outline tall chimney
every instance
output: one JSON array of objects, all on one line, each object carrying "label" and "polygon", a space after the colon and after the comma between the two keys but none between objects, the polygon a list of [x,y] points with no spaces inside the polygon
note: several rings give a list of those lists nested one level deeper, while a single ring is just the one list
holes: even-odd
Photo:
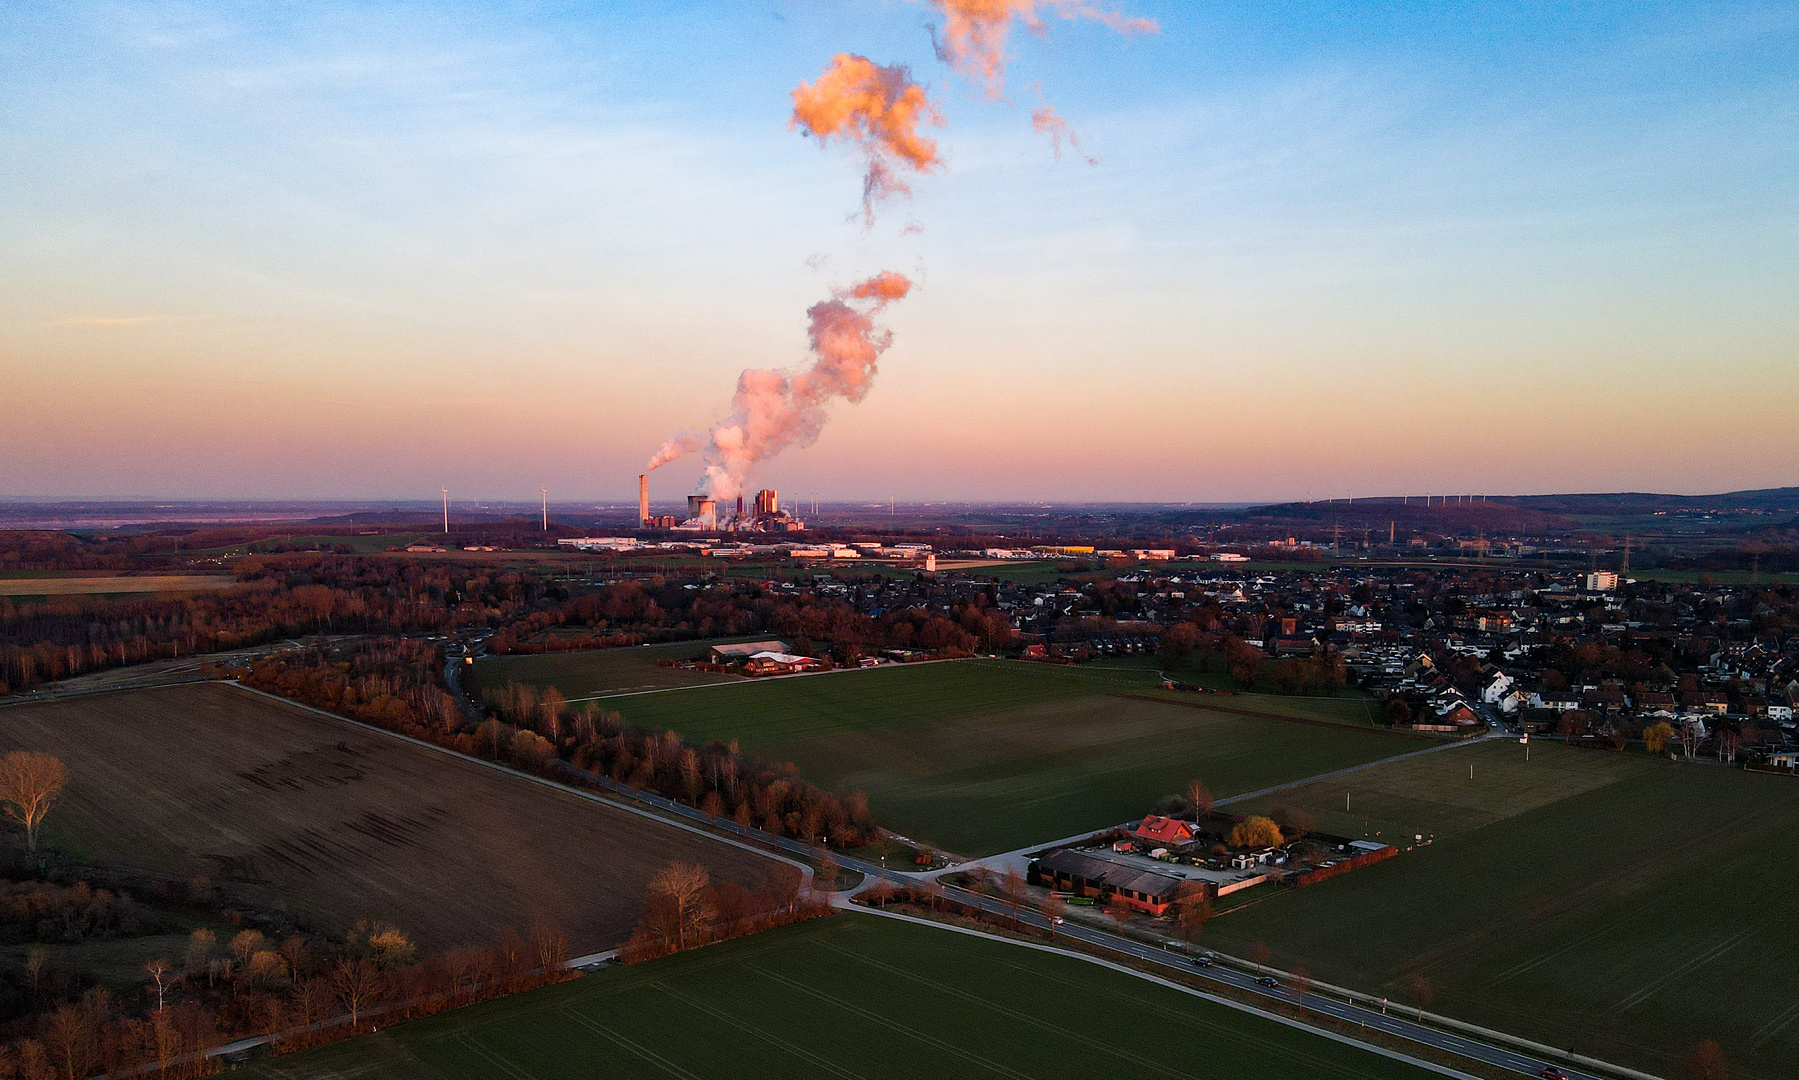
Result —
[{"label": "tall chimney", "polygon": [[647,482],[647,474],[640,474],[639,481],[639,525],[645,524],[649,519],[649,500]]}]

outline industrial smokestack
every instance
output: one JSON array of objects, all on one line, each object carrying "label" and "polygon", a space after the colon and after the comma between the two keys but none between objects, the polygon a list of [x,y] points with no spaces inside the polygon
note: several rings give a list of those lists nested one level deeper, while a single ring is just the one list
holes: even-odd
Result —
[{"label": "industrial smokestack", "polygon": [[649,500],[646,474],[640,474],[639,481],[639,521],[640,525],[649,521]]}]

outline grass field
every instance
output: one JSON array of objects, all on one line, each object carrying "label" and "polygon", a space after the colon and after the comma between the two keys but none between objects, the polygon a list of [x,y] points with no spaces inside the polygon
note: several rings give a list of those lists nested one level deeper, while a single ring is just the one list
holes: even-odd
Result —
[{"label": "grass field", "polygon": [[841,915],[445,1014],[317,1051],[258,1063],[248,1071],[263,1080],[419,1080],[683,1077],[781,1078],[830,1075],[844,1080],[1004,1076],[1020,1080],[1132,1076],[1180,1078],[1402,1080],[1431,1075],[1421,1069],[1084,962],[864,915]]},{"label": "grass field", "polygon": [[142,575],[144,576],[14,577],[0,578],[0,596],[122,595],[127,594],[223,590],[237,583],[233,577],[215,575]]},{"label": "grass field", "polygon": [[1700,1039],[1717,1039],[1740,1077],[1790,1077],[1799,1055],[1799,906],[1793,887],[1799,856],[1799,780],[1539,743],[1526,764],[1518,744],[1495,742],[1379,767],[1272,800],[1307,808],[1326,829],[1382,831],[1387,838],[1434,831],[1436,843],[1313,889],[1286,892],[1213,922],[1206,933],[1221,949],[1243,949],[1257,939],[1274,947],[1276,964],[1304,965],[1321,978],[1398,997],[1408,974],[1421,971],[1434,984],[1437,1010],[1669,1076],[1686,1048]]},{"label": "grass field", "polygon": [[[866,791],[879,821],[895,830],[964,855],[989,854],[1116,823],[1147,812],[1159,797],[1181,790],[1198,776],[1220,797],[1417,749],[1419,744],[1385,734],[1233,714],[1202,707],[1198,694],[1172,704],[1114,696],[1154,688],[1154,672],[1134,667],[1073,667],[979,660],[905,666],[610,698],[603,703],[644,727],[674,729],[695,740],[736,739],[753,755],[794,762],[813,783]],[[1232,697],[1217,699],[1236,708],[1273,699]],[[1315,707],[1340,707],[1328,699]]]},{"label": "grass field", "polygon": [[482,658],[473,666],[471,682],[478,687],[496,687],[512,680],[541,688],[555,686],[572,700],[603,694],[744,681],[736,676],[657,666],[657,660],[702,658],[710,646],[727,641],[747,641],[759,638],[733,638],[598,650]]},{"label": "grass field", "polygon": [[0,748],[53,752],[67,764],[72,779],[46,825],[46,842],[74,858],[186,879],[204,875],[262,908],[291,911],[314,926],[342,930],[359,918],[384,919],[410,932],[426,947],[487,941],[508,922],[524,932],[538,918],[561,925],[578,954],[617,944],[636,922],[649,876],[674,859],[704,863],[719,877],[754,885],[793,871],[781,864],[603,805],[223,685],[201,684],[0,708]]}]

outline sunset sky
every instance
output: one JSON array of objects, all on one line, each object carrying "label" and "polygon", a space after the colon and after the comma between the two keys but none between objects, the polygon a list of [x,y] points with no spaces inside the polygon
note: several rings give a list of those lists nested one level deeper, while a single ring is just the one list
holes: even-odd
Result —
[{"label": "sunset sky", "polygon": [[[1004,100],[990,100],[932,56],[929,5],[898,0],[731,0],[710,5],[480,2],[465,5],[6,4],[0,37],[0,497],[434,497],[441,486],[474,498],[622,499],[665,438],[724,416],[740,369],[804,364],[808,306],[881,268],[909,274],[917,288],[879,316],[894,336],[866,401],[837,407],[818,442],[760,465],[751,482],[829,498],[1235,500],[1438,492],[1716,491],[1799,484],[1799,4],[1123,3],[1161,28],[1144,36],[1050,18],[1045,37],[1014,36]],[[790,130],[791,93],[841,51],[905,65],[941,104],[944,164],[862,228],[860,161]],[[1030,125],[1038,84],[1099,163],[1061,156]],[[655,474],[659,498],[690,489],[699,464],[688,458]]]}]

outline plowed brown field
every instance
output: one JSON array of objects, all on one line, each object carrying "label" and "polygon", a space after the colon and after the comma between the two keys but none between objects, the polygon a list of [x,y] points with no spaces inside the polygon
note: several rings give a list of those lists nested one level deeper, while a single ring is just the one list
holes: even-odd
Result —
[{"label": "plowed brown field", "polygon": [[203,875],[259,905],[287,910],[320,927],[343,929],[359,918],[387,920],[411,932],[427,948],[488,941],[504,923],[525,932],[539,918],[563,927],[578,954],[621,942],[636,922],[649,877],[672,860],[703,863],[714,876],[754,887],[795,872],[784,864],[590,800],[231,687],[201,684],[106,694],[0,709],[0,748],[50,751],[67,762],[72,780],[45,827],[48,844],[85,861],[187,878]]}]

